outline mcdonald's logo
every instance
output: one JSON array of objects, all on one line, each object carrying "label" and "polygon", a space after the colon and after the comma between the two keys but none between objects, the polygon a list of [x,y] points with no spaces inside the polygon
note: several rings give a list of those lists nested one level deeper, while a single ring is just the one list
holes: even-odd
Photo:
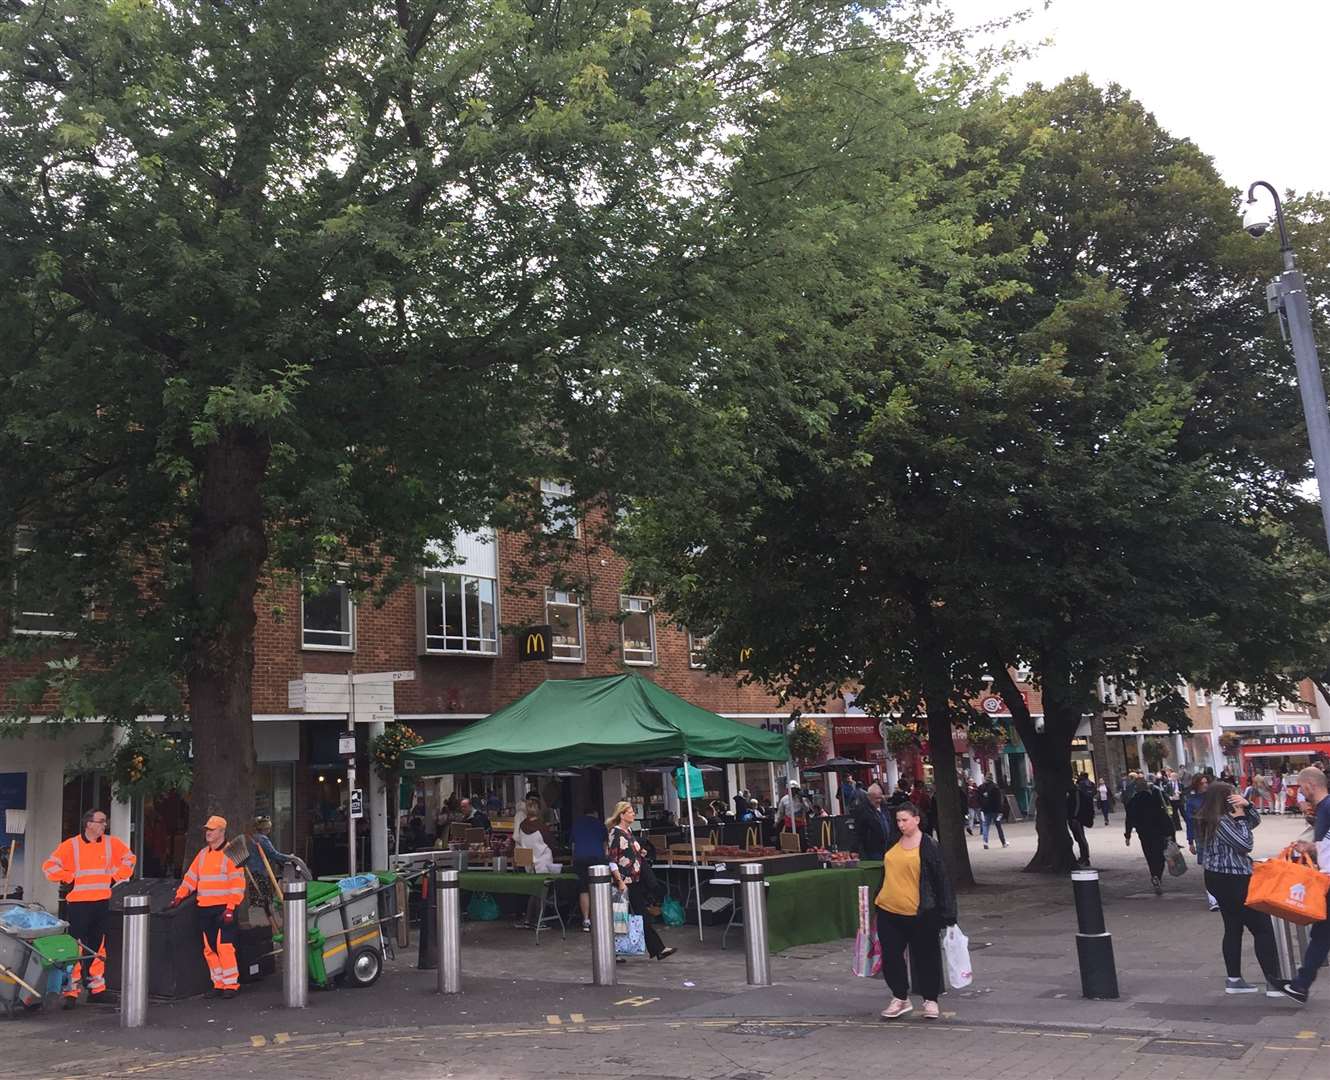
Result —
[{"label": "mcdonald's logo", "polygon": [[550,644],[552,640],[552,627],[547,625],[524,628],[517,633],[519,648],[518,652],[520,661],[544,661],[550,659]]},{"label": "mcdonald's logo", "polygon": [[750,660],[754,650],[750,647],[742,647],[739,652],[739,662],[742,664]]}]

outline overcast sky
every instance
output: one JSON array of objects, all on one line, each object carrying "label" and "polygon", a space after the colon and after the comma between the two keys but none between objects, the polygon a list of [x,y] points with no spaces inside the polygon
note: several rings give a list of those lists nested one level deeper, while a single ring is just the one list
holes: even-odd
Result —
[{"label": "overcast sky", "polygon": [[[1055,0],[1047,11],[1040,10],[1015,33],[1023,40],[1055,39],[1038,56],[1015,69],[1014,89],[1036,80],[1048,84],[1084,71],[1099,85],[1113,80],[1130,90],[1171,134],[1189,138],[1214,159],[1223,177],[1237,187],[1264,178],[1280,189],[1330,190],[1330,0],[1279,0],[1241,4],[1231,0]],[[1043,0],[948,0],[961,21],[973,23],[1022,8],[1043,8]]]}]

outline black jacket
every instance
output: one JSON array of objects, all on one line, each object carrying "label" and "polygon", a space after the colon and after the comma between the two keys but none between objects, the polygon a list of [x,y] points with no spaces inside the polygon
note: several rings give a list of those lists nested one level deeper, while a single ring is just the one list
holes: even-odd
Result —
[{"label": "black jacket", "polygon": [[866,795],[858,800],[852,808],[851,815],[855,828],[857,847],[863,858],[880,859],[899,836],[895,823],[895,811],[883,800],[881,816],[873,807]]},{"label": "black jacket", "polygon": [[1161,793],[1152,787],[1134,794],[1126,804],[1125,835],[1129,840],[1133,829],[1145,840],[1162,841],[1173,838],[1175,831],[1172,816]]},{"label": "black jacket", "polygon": [[[920,894],[918,914],[935,919],[942,926],[954,925],[957,920],[957,903],[955,894],[946,871],[939,845],[932,837],[924,833],[920,847]],[[893,839],[890,846],[894,846],[899,838],[899,833]]]},{"label": "black jacket", "polygon": [[1004,813],[1006,808],[1004,795],[996,783],[991,781],[987,781],[979,787],[979,798],[981,810],[987,813],[999,814]]}]

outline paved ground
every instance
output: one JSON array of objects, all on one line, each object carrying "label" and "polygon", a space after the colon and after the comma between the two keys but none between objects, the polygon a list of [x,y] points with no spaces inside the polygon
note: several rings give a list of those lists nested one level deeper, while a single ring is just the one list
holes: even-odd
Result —
[{"label": "paved ground", "polygon": [[[1204,1077],[1222,1069],[1251,1077],[1325,1076],[1330,1058],[1330,978],[1305,1009],[1260,995],[1224,996],[1219,917],[1207,912],[1196,867],[1154,897],[1138,849],[1123,845],[1120,816],[1090,832],[1093,858],[1102,871],[1108,927],[1113,934],[1122,996],[1114,1002],[1082,999],[1074,945],[1075,919],[1068,882],[1020,873],[1033,845],[1032,825],[1013,825],[1010,849],[971,847],[981,886],[961,897],[961,925],[971,937],[976,984],[944,997],[945,1020],[932,1026],[913,1016],[889,1026],[875,1019],[887,996],[881,982],[849,975],[849,942],[795,948],[772,959],[774,987],[747,988],[742,947],[721,951],[711,930],[699,945],[696,929],[664,931],[680,952],[665,962],[636,961],[619,967],[617,987],[591,987],[587,935],[542,935],[541,945],[505,924],[466,925],[463,943],[464,994],[448,1000],[433,993],[434,975],[413,969],[414,950],[400,958],[373,989],[312,993],[308,1010],[286,1011],[275,978],[247,988],[235,1002],[195,1001],[151,1006],[149,1028],[121,1032],[110,1008],[32,1014],[0,1027],[1,1072],[25,1077],[190,1076],[221,1067],[231,1076],[540,1077],[728,1078],[861,1077],[866,1071],[930,1069],[1000,1080],[1006,1077]],[[1268,820],[1258,832],[1258,854],[1272,853],[1299,832],[1290,820]],[[1248,948],[1248,978],[1259,977]]]}]

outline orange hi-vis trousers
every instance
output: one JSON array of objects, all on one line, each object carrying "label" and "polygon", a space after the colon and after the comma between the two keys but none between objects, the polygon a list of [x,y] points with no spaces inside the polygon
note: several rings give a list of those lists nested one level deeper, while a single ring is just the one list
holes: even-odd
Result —
[{"label": "orange hi-vis trousers", "polygon": [[198,908],[198,916],[203,939],[203,956],[208,966],[213,987],[219,990],[239,990],[238,961],[235,945],[236,932],[235,925],[226,925],[222,922],[226,909],[223,905]]}]

